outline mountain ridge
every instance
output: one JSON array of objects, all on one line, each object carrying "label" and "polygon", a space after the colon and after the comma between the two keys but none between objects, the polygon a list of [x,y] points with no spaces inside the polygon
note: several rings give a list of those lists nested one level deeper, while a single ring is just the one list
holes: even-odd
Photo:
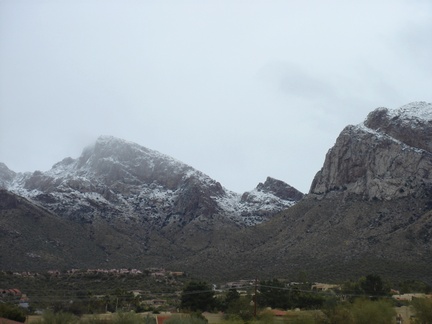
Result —
[{"label": "mountain ridge", "polygon": [[[74,218],[73,214],[79,214],[81,218],[91,220],[93,214],[98,214],[98,210],[104,210],[105,217],[116,217],[119,212],[128,217],[140,218],[146,221],[157,219],[161,226],[167,221],[179,219],[186,215],[196,217],[219,213],[225,215],[237,224],[249,226],[265,221],[273,214],[292,205],[304,195],[297,190],[282,182],[269,177],[264,184],[260,184],[254,189],[241,195],[225,189],[221,184],[199,171],[171,157],[130,142],[110,136],[100,136],[94,144],[86,147],[78,159],[66,158],[56,164],[47,172],[36,171],[32,173],[13,173],[4,166],[3,187],[24,196],[58,214]],[[280,188],[289,188],[288,192],[281,193]],[[272,190],[272,186],[278,186],[279,189]],[[74,209],[71,205],[78,205]]]},{"label": "mountain ridge", "polygon": [[[270,177],[251,191],[241,194],[230,192],[217,182],[187,166],[175,165],[174,177],[167,178],[172,160],[159,160],[157,155],[143,164],[149,171],[144,175],[134,168],[140,164],[133,146],[122,147],[123,161],[137,161],[125,168],[121,158],[115,159],[103,149],[102,141],[97,149],[89,147],[79,159],[64,159],[51,171],[17,174],[0,164],[0,184],[5,183],[11,191],[9,195],[24,195],[29,204],[34,202],[62,221],[77,225],[82,244],[95,254],[94,260],[77,255],[74,261],[86,266],[104,265],[115,267],[165,266],[211,280],[259,276],[263,278],[295,276],[300,272],[307,272],[310,280],[342,280],[359,277],[368,273],[379,273],[390,278],[418,279],[430,281],[429,267],[432,261],[432,154],[430,147],[432,132],[432,104],[423,102],[415,102],[394,110],[378,108],[369,113],[364,122],[358,125],[349,125],[343,129],[326,156],[321,170],[317,172],[308,194],[304,196],[288,185]],[[0,208],[0,219],[8,219],[0,228],[8,228],[2,240],[10,245],[18,228],[11,225],[10,214],[20,213],[20,197],[14,208]],[[40,252],[31,250],[32,237],[28,237],[27,249],[20,249],[18,254],[30,264],[38,266],[27,254],[45,256]],[[16,255],[12,255],[0,244],[1,265],[13,264]],[[48,255],[43,259],[45,268],[56,264]],[[283,205],[287,197],[296,199],[295,204]],[[89,172],[96,166],[99,172]],[[38,206],[33,215],[38,215]],[[70,170],[61,176],[63,170]]]}]

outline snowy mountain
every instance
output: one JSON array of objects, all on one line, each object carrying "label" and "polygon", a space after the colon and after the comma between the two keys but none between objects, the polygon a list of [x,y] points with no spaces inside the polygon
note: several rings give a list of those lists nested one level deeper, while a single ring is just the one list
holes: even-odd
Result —
[{"label": "snowy mountain", "polygon": [[307,197],[281,181],[269,178],[251,191],[241,194],[229,191],[216,181],[187,165],[172,158],[133,143],[111,137],[101,137],[76,159],[66,158],[47,172],[16,173],[0,163],[0,187],[7,188],[0,191],[0,266],[6,269],[48,269],[58,267],[143,267],[158,266],[185,271],[202,278],[219,279],[295,277],[301,272],[307,272],[310,280],[347,280],[376,272],[388,278],[430,280],[432,223],[432,104],[415,102],[395,110],[380,107],[371,112],[362,124],[345,127],[327,154],[322,169],[317,173]]},{"label": "snowy mountain", "polygon": [[197,219],[217,217],[241,226],[251,226],[264,222],[276,213],[295,204],[303,195],[297,190],[282,182],[271,178],[250,192],[238,194],[224,188],[217,182],[201,172],[179,161],[158,152],[124,140],[108,136],[100,136],[94,144],[84,149],[80,157],[76,159],[66,158],[56,164],[47,172],[36,171],[32,173],[16,174],[4,165],[0,166],[0,186],[20,195],[62,217],[90,223],[96,219],[133,221],[139,224],[145,224],[161,228],[171,225],[182,226]]}]

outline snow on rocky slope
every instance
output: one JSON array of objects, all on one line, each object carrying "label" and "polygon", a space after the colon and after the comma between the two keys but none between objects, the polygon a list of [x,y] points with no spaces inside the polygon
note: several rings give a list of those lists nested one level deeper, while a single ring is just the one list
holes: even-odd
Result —
[{"label": "snow on rocky slope", "polygon": [[299,191],[280,181],[270,178],[263,184],[258,185],[255,189],[242,195],[225,189],[221,184],[199,171],[173,158],[134,143],[108,136],[100,136],[94,144],[84,149],[80,157],[76,159],[66,158],[56,164],[47,172],[20,173],[16,174],[3,165],[0,169],[0,186],[27,198],[37,204],[50,210],[60,216],[85,222],[92,222],[100,218],[108,220],[118,219],[129,220],[162,228],[171,224],[182,226],[198,218],[218,215],[231,222],[241,225],[251,226],[267,220],[274,214],[291,206],[303,196]]}]

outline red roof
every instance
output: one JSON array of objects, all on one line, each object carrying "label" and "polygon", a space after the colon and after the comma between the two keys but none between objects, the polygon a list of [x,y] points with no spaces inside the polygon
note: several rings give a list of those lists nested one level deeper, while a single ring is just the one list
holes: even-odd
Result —
[{"label": "red roof", "polygon": [[157,324],[163,324],[165,320],[169,319],[171,316],[157,316]]},{"label": "red roof", "polygon": [[288,313],[286,311],[275,309],[271,310],[271,312],[272,312],[274,316],[284,316]]}]

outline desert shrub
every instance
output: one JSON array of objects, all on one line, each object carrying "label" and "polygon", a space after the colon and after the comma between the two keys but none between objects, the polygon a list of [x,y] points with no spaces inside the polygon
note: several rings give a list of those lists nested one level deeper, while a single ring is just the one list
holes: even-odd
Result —
[{"label": "desert shrub", "polygon": [[93,315],[95,316],[88,317],[84,319],[81,319],[80,324],[110,324],[111,322],[110,320],[98,317],[97,315]]},{"label": "desert shrub", "polygon": [[143,318],[143,323],[146,324],[156,324],[156,320],[153,316],[147,315],[147,316]]},{"label": "desert shrub", "polygon": [[412,300],[412,306],[414,309],[416,317],[415,319],[415,323],[421,324],[432,323],[432,299],[420,298],[416,298]]},{"label": "desert shrub", "polygon": [[224,316],[223,322],[225,323],[236,324],[243,324],[244,322],[242,318],[238,315],[232,314],[226,314],[228,315]]},{"label": "desert shrub", "polygon": [[334,306],[336,307],[325,309],[324,312],[332,324],[349,324],[354,323],[354,318],[352,313],[350,309],[350,305],[348,304],[341,304],[341,305]]},{"label": "desert shrub", "polygon": [[424,282],[419,280],[406,280],[399,283],[399,289],[402,294],[406,293],[410,293],[414,292],[419,293],[424,293],[428,294],[432,291],[432,287]]},{"label": "desert shrub", "polygon": [[274,322],[274,314],[270,311],[263,311],[258,315],[259,323],[265,324],[269,323],[269,324]]},{"label": "desert shrub", "polygon": [[396,314],[395,310],[390,303],[384,300],[380,300],[374,301],[362,299],[357,299],[352,306],[352,311],[356,324],[368,324],[372,323],[377,324],[389,324],[394,322],[394,318]]},{"label": "desert shrub", "polygon": [[164,323],[169,324],[207,324],[208,322],[207,320],[199,317],[193,316],[172,316],[172,317],[164,321]]},{"label": "desert shrub", "polygon": [[249,321],[252,320],[254,311],[252,305],[251,307],[251,303],[250,298],[246,297],[242,297],[237,300],[231,302],[227,310],[226,311],[226,318],[233,318],[237,316],[241,318],[241,319],[245,321]]},{"label": "desert shrub", "polygon": [[113,317],[112,323],[117,324],[139,324],[144,323],[144,319],[139,315],[133,312],[117,312]]},{"label": "desert shrub", "polygon": [[0,317],[20,322],[25,322],[26,318],[24,311],[17,306],[16,305],[8,304],[4,304],[0,303]]},{"label": "desert shrub", "polygon": [[74,315],[70,313],[66,313],[62,312],[54,313],[50,311],[46,311],[42,316],[42,318],[34,323],[39,324],[72,324],[79,323],[79,318]]},{"label": "desert shrub", "polygon": [[308,314],[303,314],[295,318],[291,321],[291,323],[296,324],[315,324],[316,322],[315,318],[312,315]]},{"label": "desert shrub", "polygon": [[372,323],[377,324],[389,324],[394,322],[394,318],[396,314],[392,304],[384,300],[379,300],[357,299],[353,304],[347,303],[340,304],[330,309],[325,309],[324,311],[331,324],[368,324]]}]

